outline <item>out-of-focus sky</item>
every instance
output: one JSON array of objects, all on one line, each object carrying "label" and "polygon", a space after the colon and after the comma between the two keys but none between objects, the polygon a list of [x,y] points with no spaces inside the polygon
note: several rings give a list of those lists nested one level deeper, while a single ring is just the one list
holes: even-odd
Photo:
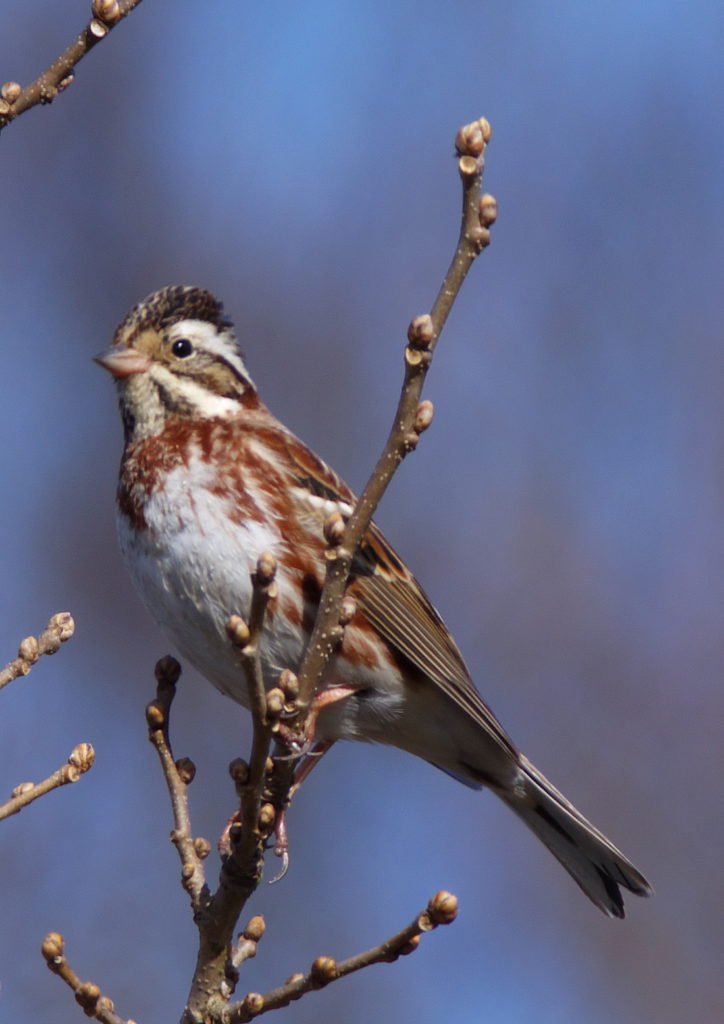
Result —
[{"label": "out-of-focus sky", "polygon": [[[0,777],[5,788],[49,774],[80,740],[94,743],[98,763],[78,784],[52,794],[1,825],[0,1019],[76,1023],[81,1013],[38,955],[44,933],[61,930],[74,968],[115,1000],[119,1014],[150,1024],[177,1019],[194,962],[195,937],[168,837],[171,813],[143,724],[157,657],[169,650],[131,589],[116,547],[112,501],[121,438],[111,383],[91,361],[131,304],[161,285],[192,282],[216,291],[236,322],[251,372],[269,406],[359,489],[384,439],[399,386],[406,324],[432,301],[456,238],[459,198],[452,143],[459,124],[484,114],[494,126],[485,181],[501,208],[492,245],[471,273],[439,347],[426,392],[437,408],[434,424],[384,500],[377,519],[420,578],[456,635],[480,688],[522,749],[651,877],[657,897],[628,901],[626,922],[606,921],[504,807],[396,751],[349,745],[331,752],[289,814],[293,865],[282,883],[261,888],[249,908],[269,925],[258,956],[244,971],[239,992],[268,989],[322,953],[344,958],[397,930],[441,887],[458,893],[461,918],[395,966],[380,966],[310,996],[284,1013],[297,1024],[328,1021],[640,1024],[723,1020],[722,612],[724,608],[722,352],[724,11],[720,3],[644,3],[326,2],[258,4],[148,0],[78,67],[75,84],[50,108],[32,110],[6,129],[0,143],[2,504],[0,662],[56,611],[70,609],[78,622],[74,640],[0,695]],[[175,748],[199,765],[191,796],[196,830],[214,841],[234,803],[225,767],[249,742],[246,716],[188,670],[174,711]],[[5,0],[0,11],[0,80],[29,81],[65,47],[87,16],[81,0]]]}]

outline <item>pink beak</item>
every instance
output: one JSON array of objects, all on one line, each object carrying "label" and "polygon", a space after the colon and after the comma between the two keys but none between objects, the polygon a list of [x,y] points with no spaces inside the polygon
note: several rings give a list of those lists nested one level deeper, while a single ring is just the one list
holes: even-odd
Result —
[{"label": "pink beak", "polygon": [[148,356],[131,348],[120,348],[112,347],[94,356],[94,361],[107,370],[117,379],[124,379],[130,376],[147,371],[151,365],[151,361]]}]

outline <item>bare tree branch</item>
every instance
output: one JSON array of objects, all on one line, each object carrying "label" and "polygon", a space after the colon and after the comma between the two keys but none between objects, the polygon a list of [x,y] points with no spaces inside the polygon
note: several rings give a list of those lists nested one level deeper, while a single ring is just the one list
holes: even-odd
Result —
[{"label": "bare tree branch", "polygon": [[385,447],[339,541],[330,545],[327,551],[327,571],[314,628],[299,673],[300,725],[322,678],[325,666],[339,639],[339,613],[354,554],[393,475],[404,457],[416,447],[420,434],[431,424],[432,405],[419,399],[435,346],[468,271],[477,256],[490,242],[490,226],[496,218],[495,200],[489,195],[481,196],[485,149],[491,135],[490,124],[482,118],[460,129],[456,138],[459,171],[463,187],[461,227],[456,250],[430,313],[413,319],[408,330],[408,345],[405,351],[405,377],[393,424]]},{"label": "bare tree branch", "polygon": [[53,616],[39,637],[28,637],[22,641],[19,647],[18,656],[6,665],[0,673],[0,690],[14,679],[28,674],[33,666],[42,655],[51,655],[56,653],[62,643],[72,637],[75,629],[74,621],[70,613],[64,612]]},{"label": "bare tree branch", "polygon": [[94,761],[95,756],[93,748],[90,743],[81,743],[72,750],[65,765],[58,769],[42,782],[36,784],[28,782],[22,783],[15,787],[9,800],[0,806],[0,821],[17,813],[26,806],[47,793],[64,785],[77,782],[81,775],[90,769]]},{"label": "bare tree branch", "polygon": [[265,691],[261,665],[260,642],[268,603],[276,594],[276,563],[268,553],[259,558],[252,580],[253,592],[249,625],[236,615],[230,619],[227,631],[238,652],[247,677],[253,726],[252,753],[248,767],[241,762],[232,762],[231,769],[240,799],[241,821],[233,823],[228,830],[229,852],[222,866],[218,887],[196,918],[199,935],[199,952],[189,995],[182,1022],[207,1020],[214,997],[222,1005],[226,1004],[236,971],[231,939],[241,911],[261,880],[265,843],[276,820],[276,809],[265,798],[269,776],[273,766],[268,757],[272,735],[286,699],[281,689]]},{"label": "bare tree branch", "polygon": [[366,951],[339,962],[328,956],[320,956],[315,960],[307,974],[293,974],[283,985],[265,994],[249,993],[242,1001],[227,1006],[223,1024],[244,1024],[260,1014],[283,1007],[313,990],[319,989],[343,977],[377,963],[394,961],[400,956],[414,952],[419,944],[421,935],[442,924],[451,924],[457,916],[458,903],[455,896],[447,892],[439,892],[430,901],[427,908],[418,915],[410,924],[395,935]]},{"label": "bare tree branch", "polygon": [[273,691],[267,694],[263,678],[260,647],[261,637],[268,603],[276,596],[277,590],[274,580],[277,568],[272,554],[263,553],[258,560],[256,572],[252,577],[252,600],[248,625],[238,616],[232,616],[228,623],[227,632],[238,653],[246,675],[253,726],[252,750],[246,780],[239,779],[242,819],[246,823],[257,822],[260,814],[263,787],[272,735],[270,719],[279,716],[284,704],[284,696],[279,690],[279,696]]},{"label": "bare tree branch", "polygon": [[182,867],[182,883],[191,898],[192,911],[196,915],[209,898],[203,866],[203,861],[210,850],[208,841],[193,838],[188,807],[187,788],[195,775],[195,767],[189,759],[174,761],[169,736],[169,722],[170,710],[180,672],[180,666],[172,657],[160,659],[156,666],[157,691],[155,700],[146,708],[146,717],[149,730],[149,738],[158,755],[171,800],[174,823],[171,839],[178,853]]},{"label": "bare tree branch", "polygon": [[73,70],[78,62],[139,4],[142,0],[92,0],[91,12],[92,18],[74,41],[55,61],[32,82],[24,88],[14,81],[5,82],[0,91],[0,132],[9,123],[27,110],[37,105],[48,104],[73,81]]},{"label": "bare tree branch", "polygon": [[114,1006],[110,999],[102,995],[98,986],[90,982],[82,982],[69,965],[64,955],[64,940],[60,934],[52,932],[45,937],[42,946],[42,953],[50,970],[61,978],[73,991],[76,999],[86,1015],[106,1024],[136,1024],[131,1020],[126,1020],[115,1013]]},{"label": "bare tree branch", "polygon": [[[18,813],[21,809],[52,790],[76,781],[92,766],[94,759],[93,747],[87,743],[80,743],[72,750],[66,763],[40,783],[24,782],[14,788],[8,801],[0,805],[0,820]],[[20,643],[18,655],[0,673],[0,689],[18,677],[27,675],[42,655],[51,655],[57,652],[61,644],[72,637],[75,627],[72,615],[64,612],[53,616],[39,637],[29,636]]]}]

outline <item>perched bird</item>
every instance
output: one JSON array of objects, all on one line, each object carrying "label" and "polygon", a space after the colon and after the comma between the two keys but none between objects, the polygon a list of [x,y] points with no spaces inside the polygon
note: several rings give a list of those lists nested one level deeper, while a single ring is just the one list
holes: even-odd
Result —
[{"label": "perched bird", "polygon": [[[218,690],[247,706],[246,679],[227,635],[226,625],[231,614],[248,615],[252,592],[251,574],[261,553],[269,551],[277,561],[277,594],[270,604],[260,644],[266,687],[276,685],[281,670],[298,668],[312,627],[325,573],[323,524],[335,510],[348,517],[356,498],[342,480],[268,411],[251,380],[221,302],[200,288],[177,286],[155,292],[133,308],[118,327],[111,346],[96,359],[117,381],[125,438],[117,496],[119,540],[132,578],[149,611],[185,656]],[[597,907],[610,916],[624,917],[621,886],[640,896],[653,891],[643,876],[517,749],[477,691],[454,640],[418,583],[375,525],[371,525],[354,559],[348,591],[357,609],[325,671],[324,686],[347,686],[347,695],[323,708],[316,723],[316,741],[357,740],[390,744],[418,756],[474,788],[489,787],[538,836]]]}]

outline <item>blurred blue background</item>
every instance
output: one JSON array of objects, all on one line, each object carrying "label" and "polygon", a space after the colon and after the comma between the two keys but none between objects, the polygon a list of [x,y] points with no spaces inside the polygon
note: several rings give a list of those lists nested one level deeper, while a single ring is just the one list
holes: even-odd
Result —
[{"label": "blurred blue background", "polygon": [[[415,955],[338,983],[285,1011],[297,1024],[461,1021],[611,1024],[723,1020],[722,611],[724,607],[722,350],[724,10],[720,3],[646,3],[326,2],[258,4],[148,0],[78,67],[76,83],[50,108],[32,110],[6,129],[0,143],[2,520],[0,662],[59,609],[77,618],[76,638],[2,693],[0,773],[5,788],[49,774],[80,740],[94,743],[98,763],[78,784],[52,794],[1,825],[0,1018],[47,1024],[78,1022],[82,1014],[39,957],[39,942],[51,928],[64,933],[72,966],[114,999],[119,1013],[147,1024],[178,1019],[195,958],[195,935],[168,836],[171,814],[143,722],[156,658],[169,650],[133,593],[116,548],[113,499],[121,435],[111,383],[91,361],[132,303],[169,282],[211,287],[235,320],[251,372],[271,408],[359,489],[387,432],[401,378],[401,351],[409,317],[428,310],[455,242],[460,204],[452,141],[459,124],[484,114],[494,126],[485,183],[501,207],[491,246],[474,268],[446,329],[425,393],[436,404],[436,421],[389,491],[377,518],[444,614],[485,696],[524,751],[648,874],[658,893],[648,903],[629,898],[625,923],[605,920],[502,805],[395,751],[351,746],[330,753],[290,812],[292,867],[282,884],[261,887],[247,914],[263,913],[269,930],[238,991],[266,990],[323,953],[341,958],[373,944],[405,924],[439,887],[458,893],[459,922],[426,938]],[[248,748],[247,717],[188,670],[183,676],[174,719],[175,750],[199,765],[191,796],[196,830],[214,841],[234,803],[226,763]],[[0,14],[0,80],[29,81],[65,47],[88,14],[82,0],[4,0]]]}]

